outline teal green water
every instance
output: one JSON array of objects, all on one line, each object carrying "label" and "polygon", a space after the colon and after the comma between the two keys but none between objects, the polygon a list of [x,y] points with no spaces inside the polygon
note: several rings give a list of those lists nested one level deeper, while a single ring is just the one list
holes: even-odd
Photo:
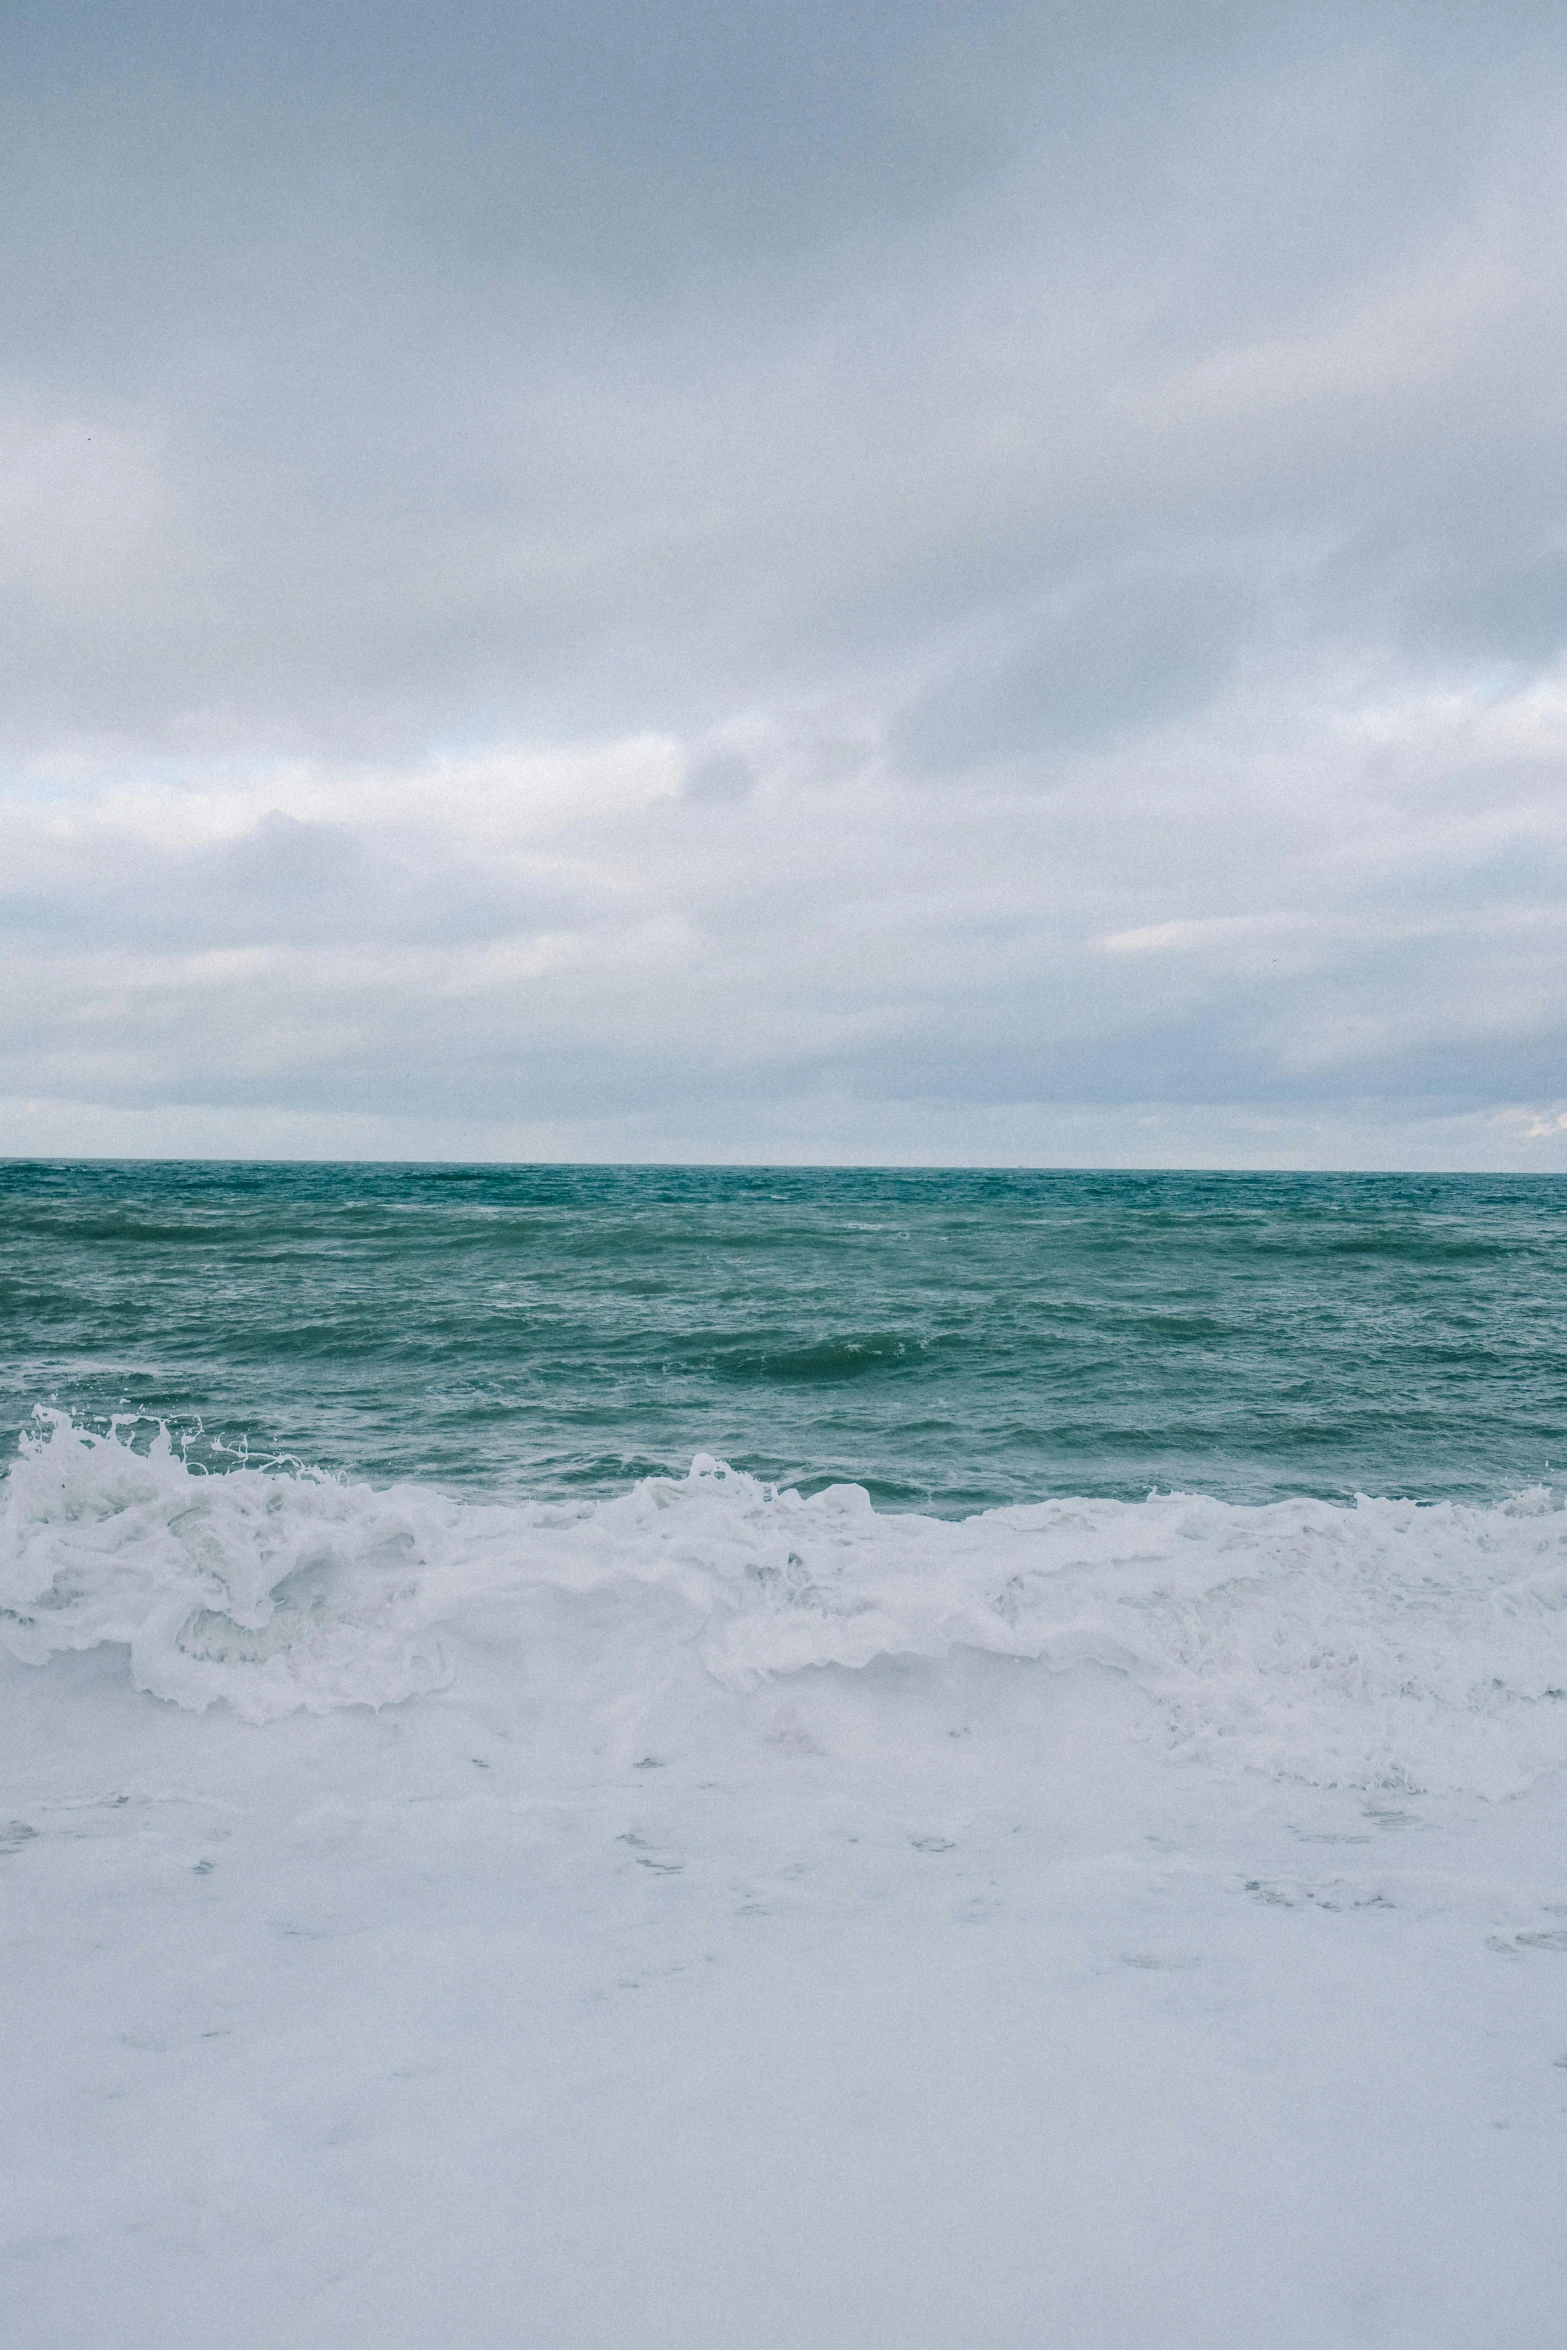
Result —
[{"label": "teal green water", "polygon": [[1560,1178],[1136,1173],[51,1163],[0,1164],[0,1298],[5,1452],[39,1403],[97,1425],[116,1412],[169,1423],[211,1465],[283,1454],[376,1480],[413,1475],[459,1490],[605,1493],[709,1451],[772,1481],[863,1483],[880,1505],[956,1513],[1064,1492],[1133,1498],[1170,1485],[1238,1500],[1373,1493],[1492,1500],[1567,1464],[1567,1185]]}]

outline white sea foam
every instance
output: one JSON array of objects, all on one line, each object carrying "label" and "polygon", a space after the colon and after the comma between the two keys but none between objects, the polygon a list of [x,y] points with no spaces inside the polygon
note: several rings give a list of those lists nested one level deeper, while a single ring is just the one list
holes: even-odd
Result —
[{"label": "white sea foam", "polygon": [[0,1642],[36,1665],[57,1651],[123,1644],[136,1687],[197,1711],[221,1703],[254,1724],[294,1711],[397,1704],[459,1680],[477,1651],[512,1653],[528,1706],[551,1715],[562,1738],[590,1743],[672,1680],[740,1694],[824,1668],[864,1669],[886,1659],[960,1660],[966,1652],[1114,1668],[1147,1693],[1169,1748],[1319,1786],[1509,1794],[1567,1760],[1567,1511],[1543,1488],[1491,1508],[1361,1499],[1353,1508],[1304,1499],[1249,1509],[1185,1494],[1140,1501],[1057,1500],[953,1522],[877,1511],[853,1485],[802,1499],[699,1456],[686,1479],[650,1479],[614,1500],[570,1506],[465,1503],[414,1483],[375,1489],[302,1469],[195,1473],[164,1436],[148,1452],[48,1413],[8,1475],[0,1531]]},{"label": "white sea foam", "polygon": [[1308,2350],[1520,2350],[1557,2336],[1567,2283],[1559,2209],[1563,2138],[1567,1684],[1567,1515],[1543,1492],[1497,1507],[1060,1500],[954,1522],[876,1512],[859,1489],[777,1493],[708,1459],[601,1503],[472,1505],[417,1483],[378,1489],[279,1466],[200,1475],[165,1438],[147,1452],[52,1415],[23,1446],[0,1500],[0,2252],[7,2339],[32,2350],[275,2350],[516,2350],[843,2350],[843,2345]]}]

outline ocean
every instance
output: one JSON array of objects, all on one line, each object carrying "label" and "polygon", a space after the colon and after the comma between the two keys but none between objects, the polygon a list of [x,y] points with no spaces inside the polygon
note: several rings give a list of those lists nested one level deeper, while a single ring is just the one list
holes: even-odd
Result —
[{"label": "ocean", "polygon": [[4,1921],[0,2246],[20,2350],[188,2343],[809,2349],[1518,2344],[1556,2338],[1567,2301],[1567,1353],[1567,1185],[1529,1177],[11,1162],[1,1168],[0,1915]]},{"label": "ocean", "polygon": [[1174,1487],[1237,1502],[1366,1494],[1489,1503],[1567,1469],[1562,1307],[1567,1295],[1567,1186],[1560,1178],[681,1168],[53,1165],[0,1165],[0,1267],[7,1339],[0,1407],[6,1450],[41,1403],[101,1430],[116,1415],[133,1442],[165,1424],[194,1465],[284,1455],[366,1481],[422,1479],[463,1495],[614,1495],[646,1475],[683,1475],[698,1450],[803,1493],[853,1481],[881,1508],[953,1516],[1070,1493],[1131,1499]]}]

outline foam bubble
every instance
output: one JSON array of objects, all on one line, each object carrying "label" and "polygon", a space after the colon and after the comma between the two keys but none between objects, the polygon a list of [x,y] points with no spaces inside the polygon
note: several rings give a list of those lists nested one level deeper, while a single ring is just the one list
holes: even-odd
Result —
[{"label": "foam bubble", "polygon": [[1122,1671],[1148,1693],[1173,1750],[1319,1784],[1511,1792],[1567,1760],[1567,1513],[1542,1489],[1493,1508],[1362,1499],[1352,1508],[1306,1499],[1249,1508],[1182,1494],[1132,1503],[1066,1498],[954,1522],[876,1511],[859,1487],[837,1486],[805,1500],[698,1455],[686,1479],[652,1478],[607,1503],[472,1505],[416,1483],[377,1489],[303,1469],[192,1470],[163,1434],[148,1451],[46,1413],[7,1476],[0,1526],[0,1642],[37,1665],[59,1650],[124,1645],[136,1687],[189,1708],[222,1704],[258,1724],[293,1710],[396,1704],[449,1684],[472,1648],[514,1650],[530,1703],[551,1705],[569,1736],[685,1669],[738,1697],[788,1675],[981,1652]]}]

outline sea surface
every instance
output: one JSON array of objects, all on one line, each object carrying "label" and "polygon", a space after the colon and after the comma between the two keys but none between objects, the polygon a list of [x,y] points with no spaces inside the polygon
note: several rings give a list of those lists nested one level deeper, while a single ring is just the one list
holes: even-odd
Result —
[{"label": "sea surface", "polygon": [[804,1493],[851,1480],[881,1508],[951,1516],[1068,1493],[1133,1499],[1171,1487],[1239,1502],[1357,1494],[1496,1502],[1567,1467],[1567,1181],[1554,1177],[310,1165],[10,1164],[0,1166],[0,1436],[7,1450],[40,1403],[145,1443],[160,1422],[202,1466],[286,1456],[364,1480],[427,1479],[454,1493],[610,1495],[651,1474],[683,1474],[698,1451]]},{"label": "sea surface", "polygon": [[1567,1214],[1559,1178],[14,1163],[0,1168],[0,2307],[7,2350],[430,2350],[1129,2350],[1539,2350],[1567,2310]]}]

